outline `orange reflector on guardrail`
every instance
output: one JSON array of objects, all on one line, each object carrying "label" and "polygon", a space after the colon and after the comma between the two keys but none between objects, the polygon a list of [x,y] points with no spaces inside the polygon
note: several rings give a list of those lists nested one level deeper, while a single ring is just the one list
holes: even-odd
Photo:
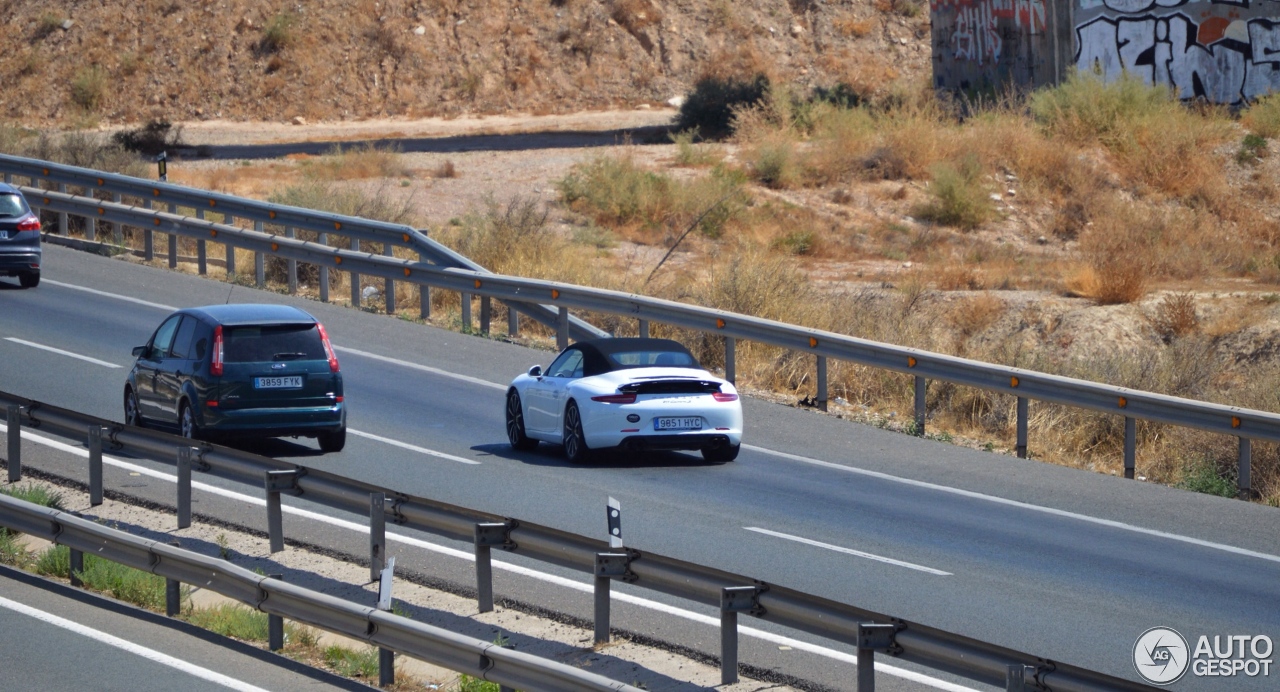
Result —
[{"label": "orange reflector on guardrail", "polygon": [[49,205],[47,204],[51,204],[51,199],[47,197],[44,197],[43,200],[44,204]]},{"label": "orange reflector on guardrail", "polygon": [[477,279],[473,282],[476,289],[477,289],[481,288],[482,284],[481,280]]},{"label": "orange reflector on guardrail", "polygon": [[1010,380],[1010,387],[1016,388],[1019,386],[1020,382],[1019,378],[1013,375]]},{"label": "orange reflector on guardrail", "polygon": [[341,222],[334,222],[335,231],[336,230],[341,230],[342,226]]},{"label": "orange reflector on guardrail", "polygon": [[105,180],[103,178],[99,178],[98,177],[97,182],[99,186],[103,186],[105,184]]},{"label": "orange reflector on guardrail", "polygon": [[1239,417],[1233,416],[1231,420],[1233,428],[1237,428],[1241,427],[1242,422]]},{"label": "orange reflector on guardrail", "polygon": [[814,337],[810,337],[809,342],[811,348],[816,348],[818,345],[818,340]]},{"label": "orange reflector on guardrail", "polygon": [[269,211],[269,218],[274,219],[275,219],[277,215],[275,211]]},{"label": "orange reflector on guardrail", "polygon": [[161,191],[158,189],[153,189],[153,195],[157,197],[161,196]]},{"label": "orange reflector on guardrail", "polygon": [[50,173],[50,169],[46,168],[43,169],[43,175],[48,176]]},{"label": "orange reflector on guardrail", "polygon": [[1128,403],[1126,397],[1118,397],[1118,406],[1121,408],[1126,408]]},{"label": "orange reflector on guardrail", "polygon": [[402,236],[403,242],[408,243],[410,239],[410,236],[406,233],[407,234],[402,234]]},{"label": "orange reflector on guardrail", "polygon": [[339,257],[335,257],[335,264],[341,264],[342,262],[342,257],[338,256]]},{"label": "orange reflector on guardrail", "polygon": [[553,300],[559,298],[560,296],[560,292],[556,289],[552,289],[551,293]]},{"label": "orange reflector on guardrail", "polygon": [[212,237],[216,238],[219,231],[211,229],[210,233],[211,237]]},{"label": "orange reflector on guardrail", "polygon": [[96,209],[100,216],[101,215],[105,215],[105,209],[100,207]]},{"label": "orange reflector on guardrail", "polygon": [[154,225],[158,226],[161,225],[161,219],[157,218],[154,218],[153,221]]},{"label": "orange reflector on guardrail", "polygon": [[278,251],[279,247],[278,243],[273,242],[271,245],[272,251],[274,252]]},{"label": "orange reflector on guardrail", "polygon": [[912,368],[914,368],[917,364],[917,360],[913,357],[908,357],[908,366]]},{"label": "orange reflector on guardrail", "polygon": [[410,269],[406,267],[403,271],[405,276],[408,277],[412,274]]},{"label": "orange reflector on guardrail", "polygon": [[722,329],[726,326],[726,324],[725,320],[721,318],[717,318],[716,323],[717,328]]}]

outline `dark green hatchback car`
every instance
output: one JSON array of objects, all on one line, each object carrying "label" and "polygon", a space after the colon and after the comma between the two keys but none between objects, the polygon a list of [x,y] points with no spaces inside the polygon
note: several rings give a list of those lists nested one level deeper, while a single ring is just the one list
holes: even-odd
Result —
[{"label": "dark green hatchback car", "polygon": [[339,363],[323,326],[312,315],[291,306],[256,304],[229,304],[179,310],[165,319],[146,344],[132,349],[137,359],[124,389],[125,423],[140,426],[151,424],[176,427],[183,436],[195,439],[219,437],[316,437],[322,452],[340,451],[346,443],[346,415]]}]

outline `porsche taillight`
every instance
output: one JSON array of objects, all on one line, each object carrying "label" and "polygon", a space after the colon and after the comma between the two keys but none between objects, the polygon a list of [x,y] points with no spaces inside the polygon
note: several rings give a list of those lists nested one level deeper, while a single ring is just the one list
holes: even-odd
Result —
[{"label": "porsche taillight", "polygon": [[615,404],[631,404],[635,402],[637,398],[636,393],[624,393],[622,394],[606,395],[591,397],[592,401]]},{"label": "porsche taillight", "polygon": [[730,402],[737,401],[739,397],[736,393],[714,392],[712,395],[715,401],[720,402]]}]

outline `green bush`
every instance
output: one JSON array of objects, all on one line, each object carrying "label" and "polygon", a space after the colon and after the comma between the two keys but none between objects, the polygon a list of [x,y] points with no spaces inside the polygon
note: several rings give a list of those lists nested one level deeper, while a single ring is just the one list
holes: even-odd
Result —
[{"label": "green bush", "polygon": [[763,142],[756,148],[754,162],[754,172],[757,179],[770,188],[779,189],[794,187],[799,181],[800,174],[795,161],[795,147],[793,142],[785,137],[773,137]]},{"label": "green bush", "polygon": [[[152,610],[163,610],[166,602],[166,581],[164,577],[142,571],[86,553],[83,573],[79,577],[87,588],[107,593],[113,597]],[[189,601],[189,587],[184,586],[181,598]]]},{"label": "green bush", "polygon": [[44,550],[36,557],[33,568],[38,574],[54,577],[65,578],[70,577],[70,550],[64,545],[54,545]]},{"label": "green bush", "polygon": [[1181,110],[1180,104],[1171,90],[1165,86],[1152,86],[1136,76],[1127,74],[1112,82],[1104,82],[1100,76],[1089,73],[1075,72],[1061,85],[1035,92],[1030,99],[1030,109],[1036,121],[1050,134],[1059,135],[1076,142],[1101,141],[1107,145],[1129,131],[1135,122],[1160,117],[1175,109]]},{"label": "green bush", "polygon": [[70,94],[72,101],[86,111],[91,112],[95,111],[99,108],[106,93],[107,85],[107,74],[97,65],[80,69],[73,78],[70,84]]},{"label": "green bush", "polygon": [[1246,165],[1251,165],[1256,163],[1267,155],[1267,139],[1261,135],[1250,133],[1243,138],[1240,149],[1238,150],[1235,158],[1237,162]]},{"label": "green bush", "polygon": [[275,53],[289,46],[296,40],[295,29],[297,19],[292,13],[281,13],[274,16],[267,24],[259,44],[259,50],[263,53]]},{"label": "green bush", "polygon": [[0,528],[0,564],[5,564],[13,566],[21,567],[27,562],[28,558],[26,550],[17,540],[17,534],[10,532],[8,529]]},{"label": "green bush", "polygon": [[323,657],[326,664],[342,675],[349,677],[355,677],[372,678],[377,677],[379,669],[378,649],[371,647],[357,651],[338,646],[331,646],[325,649]]},{"label": "green bush", "polygon": [[34,504],[59,510],[65,509],[63,493],[30,483],[25,486],[18,486],[0,487],[0,493]]},{"label": "green bush", "polygon": [[1182,480],[1178,483],[1178,487],[1197,492],[1231,498],[1237,496],[1236,479],[1226,476],[1210,459],[1201,459],[1184,465]]},{"label": "green bush", "polygon": [[670,201],[672,182],[667,176],[640,169],[629,157],[600,157],[576,166],[557,184],[564,202],[570,205],[589,208],[598,221],[619,224],[624,224],[641,221],[650,222],[661,218]]},{"label": "green bush", "polygon": [[680,108],[676,125],[678,131],[695,130],[701,137],[710,139],[726,137],[732,133],[732,119],[735,109],[753,106],[764,98],[770,81],[762,74],[749,81],[709,77],[699,80]]},{"label": "green bush", "polygon": [[1253,102],[1241,116],[1241,123],[1253,133],[1267,139],[1280,137],[1280,94],[1271,94]]},{"label": "green bush", "polygon": [[171,123],[164,121],[150,121],[143,127],[119,131],[112,135],[112,141],[129,151],[155,156],[167,150],[182,146],[181,137],[182,127],[173,129]]},{"label": "green bush", "polygon": [[981,182],[982,169],[975,156],[967,156],[958,166],[948,163],[939,164],[933,168],[933,179],[930,189],[932,199],[916,209],[916,216],[941,224],[969,230],[976,228],[994,216],[995,212],[993,202]]}]

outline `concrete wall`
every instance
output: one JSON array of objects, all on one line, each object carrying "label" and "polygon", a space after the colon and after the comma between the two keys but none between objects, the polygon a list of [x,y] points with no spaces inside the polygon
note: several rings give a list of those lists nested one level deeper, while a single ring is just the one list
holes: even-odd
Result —
[{"label": "concrete wall", "polygon": [[1234,104],[1280,90],[1280,0],[1241,0],[1234,2],[1189,2],[1185,0],[931,0],[934,76],[936,87],[965,90],[987,88],[1009,82],[1033,88],[1063,80],[1071,67],[1096,72],[1113,81],[1126,71],[1152,84],[1166,84],[1176,88],[1182,98],[1202,97],[1222,104]]}]

